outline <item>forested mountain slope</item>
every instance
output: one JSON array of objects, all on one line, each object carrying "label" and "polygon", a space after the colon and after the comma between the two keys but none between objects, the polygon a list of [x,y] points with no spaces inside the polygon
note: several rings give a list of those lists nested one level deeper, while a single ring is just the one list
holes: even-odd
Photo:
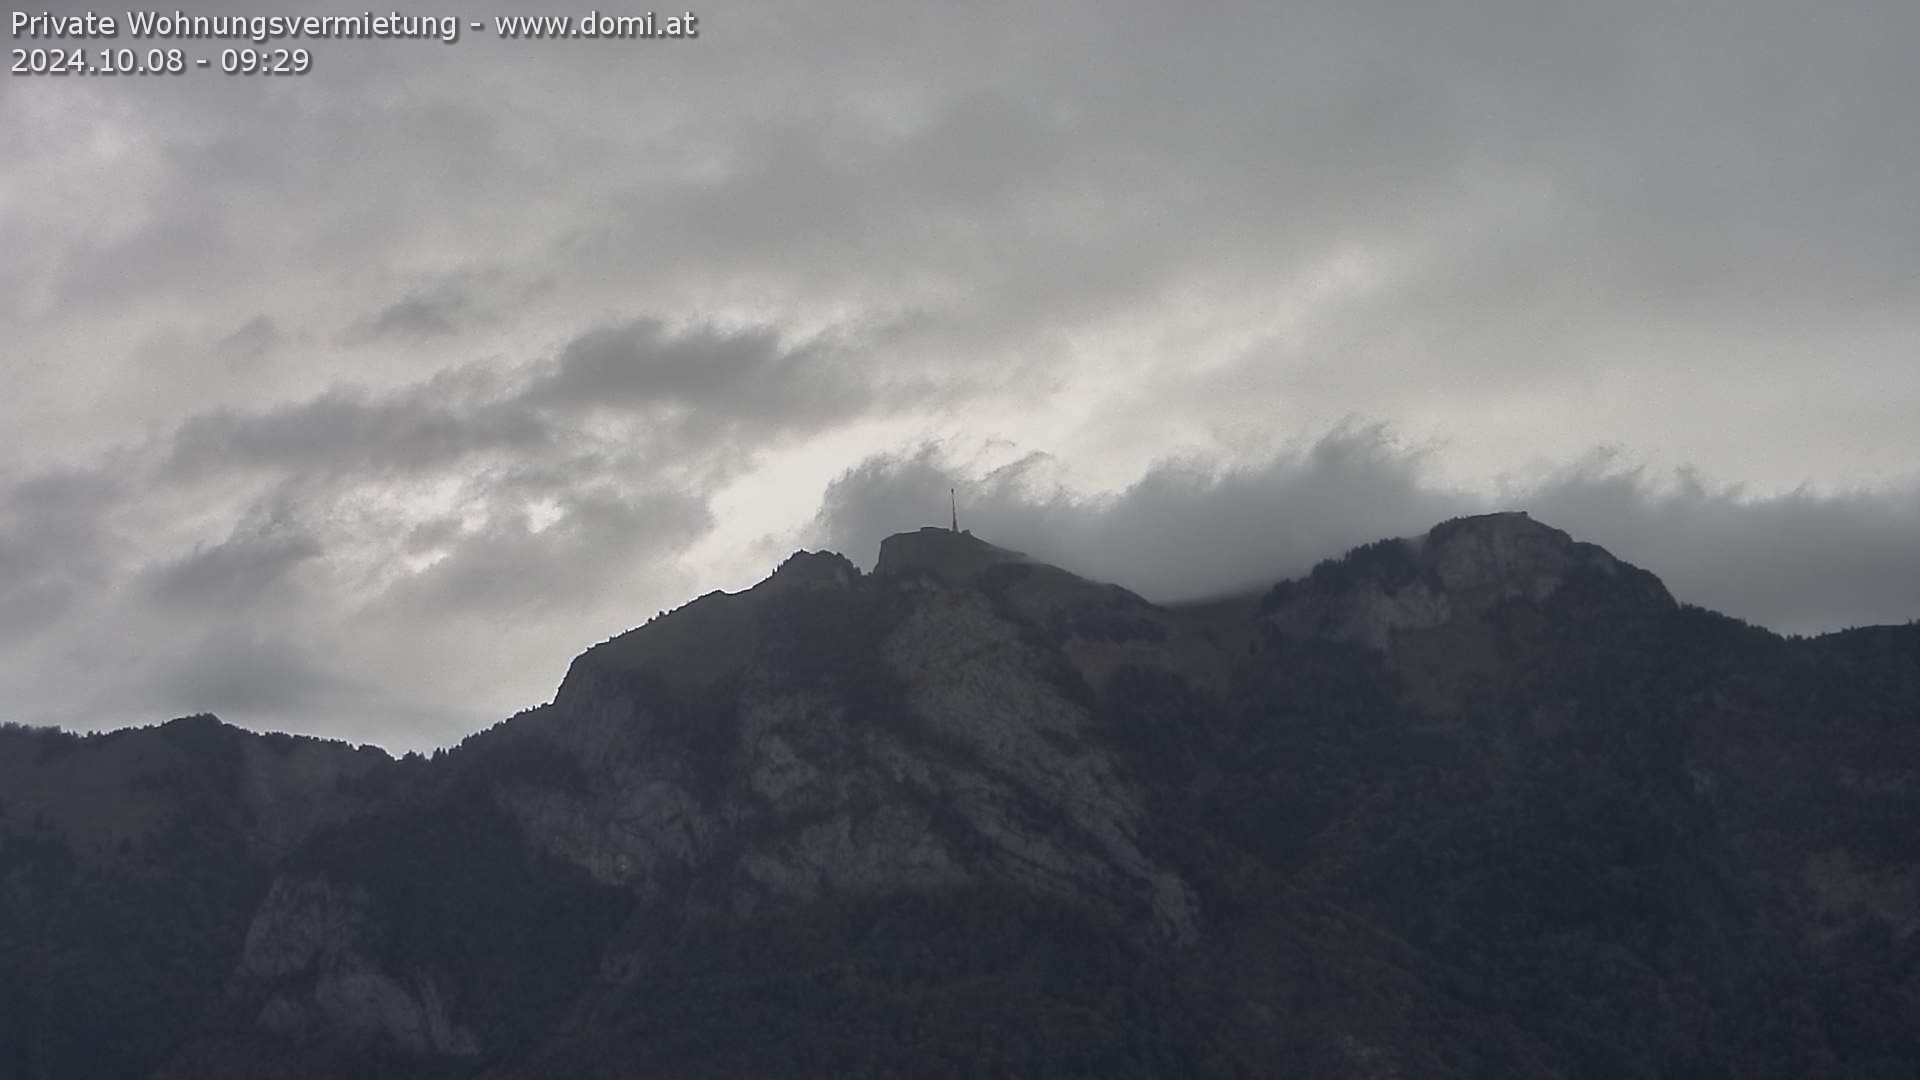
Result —
[{"label": "forested mountain slope", "polygon": [[1421,538],[1372,543],[1261,594],[1168,608],[945,529],[892,536],[868,575],[837,555],[797,553],[753,590],[706,596],[579,656],[553,699],[428,760],[236,730],[206,717],[89,738],[14,729],[0,733],[0,1076],[563,1077],[792,1075],[1377,1076],[1913,1076],[1920,1055],[1920,626],[1883,627],[1791,640],[1676,602],[1653,575],[1518,513],[1447,521]]}]

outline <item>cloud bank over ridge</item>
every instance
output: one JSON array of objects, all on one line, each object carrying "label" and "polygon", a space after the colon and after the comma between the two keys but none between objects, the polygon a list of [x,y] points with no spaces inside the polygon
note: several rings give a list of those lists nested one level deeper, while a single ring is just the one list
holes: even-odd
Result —
[{"label": "cloud bank over ridge", "polygon": [[964,526],[984,537],[1096,578],[1122,583],[1156,601],[1179,601],[1259,587],[1307,572],[1315,562],[1377,538],[1415,535],[1450,517],[1517,508],[1660,574],[1681,600],[1739,616],[1782,632],[1811,632],[1920,618],[1920,486],[1826,495],[1803,492],[1755,497],[1686,472],[1664,478],[1598,453],[1531,482],[1510,484],[1494,493],[1448,490],[1423,477],[1423,451],[1402,445],[1378,426],[1344,426],[1298,450],[1251,463],[1161,462],[1122,491],[1090,498],[1074,496],[1046,480],[1048,461],[1036,455],[980,474],[953,462],[936,446],[869,458],[832,483],[815,528],[822,544],[870,560],[881,538],[910,524],[937,522],[948,485],[963,489]]},{"label": "cloud bank over ridge", "polygon": [[[1685,598],[1787,630],[1914,617],[1920,478],[1920,216],[1916,216],[1920,7],[1877,0],[1729,5],[1224,2],[1197,11],[1141,2],[789,4],[747,0],[702,14],[700,39],[680,42],[316,42],[312,73],[246,94],[233,79],[11,79],[0,85],[0,366],[0,718],[93,727],[209,709],[237,722],[411,745],[440,744],[547,695],[575,650],[712,587],[742,588],[793,546],[829,542],[864,560],[882,533],[945,520],[944,488],[957,481],[976,532],[1157,596],[1189,595],[1296,572],[1345,545],[1495,506],[1517,506],[1659,572]],[[475,0],[464,19],[508,11],[504,0]],[[304,14],[288,0],[248,10]]]}]

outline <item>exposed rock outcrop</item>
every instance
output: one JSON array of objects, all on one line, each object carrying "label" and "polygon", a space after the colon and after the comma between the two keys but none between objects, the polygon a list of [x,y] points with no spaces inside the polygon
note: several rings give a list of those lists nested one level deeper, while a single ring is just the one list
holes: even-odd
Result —
[{"label": "exposed rock outcrop", "polygon": [[378,917],[368,890],[315,876],[285,876],[275,882],[248,930],[238,974],[242,980],[276,980],[288,987],[270,996],[258,1015],[263,1030],[297,1042],[329,1041],[398,1051],[406,1054],[470,1056],[482,1048],[474,1032],[450,1020],[449,1005],[434,974],[420,970],[402,978],[384,971],[361,951],[369,919]]},{"label": "exposed rock outcrop", "polygon": [[1320,565],[1306,580],[1277,586],[1266,605],[1265,621],[1285,634],[1349,641],[1390,653],[1398,634],[1479,618],[1498,605],[1516,600],[1541,605],[1575,577],[1616,579],[1648,603],[1672,606],[1672,599],[1654,577],[1619,561],[1597,545],[1573,541],[1565,532],[1537,523],[1522,511],[1456,519],[1437,526],[1420,538],[1382,540]]},{"label": "exposed rock outcrop", "polygon": [[[1057,657],[1023,639],[1023,631],[1070,607],[1059,595],[1077,589],[1104,597],[1112,590],[1045,567],[1046,583],[1009,582],[1010,606],[978,587],[995,569],[1030,567],[1029,561],[963,535],[939,530],[889,539],[873,578],[864,580],[837,556],[797,554],[765,582],[739,595],[716,594],[591,651],[578,660],[552,706],[526,718],[518,735],[557,746],[581,767],[579,790],[512,784],[497,789],[499,801],[540,848],[654,900],[687,874],[729,880],[724,907],[749,914],[772,902],[1008,880],[1076,902],[1152,913],[1156,933],[1183,940],[1198,932],[1189,888],[1137,847],[1143,802],[1094,733],[1095,720],[1064,684]],[[707,631],[724,626],[728,638],[697,666],[682,655],[685,617]],[[842,597],[823,613],[794,591],[838,591]],[[859,643],[853,650],[816,651],[820,640],[837,636]]]},{"label": "exposed rock outcrop", "polygon": [[1497,513],[1367,545],[1263,593],[1168,608],[949,529],[889,537],[871,574],[835,554],[797,552],[753,589],[706,595],[579,655],[552,700],[428,759],[237,731],[206,717],[97,738],[0,728],[0,1068],[28,1075],[566,1077],[871,1074],[1456,1076],[1907,1075],[1920,1060],[1915,848],[1904,825],[1920,812],[1920,626],[1789,641],[1677,603],[1651,574],[1521,515]]}]

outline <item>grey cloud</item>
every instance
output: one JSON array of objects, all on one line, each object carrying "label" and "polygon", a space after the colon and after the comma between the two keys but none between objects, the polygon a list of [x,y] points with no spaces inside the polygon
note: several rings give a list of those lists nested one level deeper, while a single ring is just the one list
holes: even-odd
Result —
[{"label": "grey cloud", "polygon": [[1736,615],[1783,632],[1811,633],[1853,625],[1903,622],[1920,618],[1920,482],[1873,490],[1827,493],[1804,491],[1753,499],[1733,485],[1715,485],[1687,472],[1665,481],[1637,469],[1615,468],[1603,459],[1566,472],[1527,496],[1537,515],[1659,572],[1682,599]]},{"label": "grey cloud", "polygon": [[288,576],[302,564],[323,554],[321,543],[311,531],[289,518],[285,508],[238,524],[226,540],[153,568],[145,574],[147,591],[163,608],[211,610],[235,614],[240,610],[282,592]]},{"label": "grey cloud", "polygon": [[[408,502],[410,487],[375,473],[315,484],[283,470],[219,540],[180,549],[182,506],[205,496],[210,482],[157,473],[105,492],[105,506],[77,507],[65,524],[52,512],[0,536],[0,627],[10,647],[0,653],[0,700],[8,701],[7,718],[85,728],[147,721],[177,712],[212,710],[239,724],[362,737],[400,747],[445,744],[485,722],[542,699],[578,648],[680,598],[671,560],[713,525],[704,498],[598,461],[578,473],[509,468],[496,477],[484,470],[460,482],[452,515],[424,519]],[[112,516],[168,522],[175,532],[129,544],[105,524]],[[79,484],[39,480],[30,499],[50,511],[57,486],[69,502],[87,494]]]},{"label": "grey cloud", "polygon": [[457,331],[456,319],[467,312],[471,301],[460,293],[430,296],[416,295],[395,302],[382,310],[366,324],[360,336],[367,338],[389,337],[407,339],[452,335]]},{"label": "grey cloud", "polygon": [[910,455],[871,457],[830,486],[816,528],[820,543],[870,563],[884,535],[945,521],[947,487],[959,486],[962,525],[983,538],[1102,580],[1116,581],[1157,600],[1196,598],[1247,588],[1303,572],[1316,561],[1375,538],[1414,533],[1474,505],[1466,496],[1432,490],[1421,483],[1419,454],[1397,445],[1381,427],[1342,427],[1301,450],[1255,465],[1223,465],[1195,460],[1161,461],[1130,487],[1113,495],[1081,499],[1034,479],[1046,459],[1033,456],[978,477],[944,462],[941,450],[927,446]]},{"label": "grey cloud", "polygon": [[[105,484],[105,472],[43,476],[15,484],[0,507],[12,514],[0,531],[0,619],[13,637],[36,640],[38,661],[0,664],[0,687],[55,678],[68,667],[110,669],[116,675],[44,719],[98,723],[143,708],[237,710],[237,722],[332,725],[328,712],[357,715],[369,708],[425,718],[474,715],[476,694],[515,686],[492,699],[502,713],[529,703],[527,688],[557,677],[576,648],[679,598],[673,560],[717,526],[708,499],[760,455],[873,406],[833,342],[820,336],[790,347],[769,329],[670,328],[645,318],[578,333],[551,360],[454,368],[386,391],[340,386],[304,400],[262,409],[219,408],[184,419],[155,456],[140,447],[115,452],[125,483]],[[450,684],[463,661],[428,644],[455,634],[488,636],[480,650],[531,658]],[[170,530],[119,543],[107,523],[117,517],[150,519]],[[441,741],[461,732],[438,730],[394,736]],[[60,633],[47,629],[65,612],[85,612]]]},{"label": "grey cloud", "polygon": [[136,227],[123,232],[77,238],[62,254],[61,262],[52,268],[52,285],[63,304],[84,310],[130,303],[150,294],[157,282],[165,289],[186,284],[181,265],[214,264],[243,260],[247,257],[217,201],[205,190],[196,191],[168,174],[154,182],[170,203],[166,213],[145,215]]},{"label": "grey cloud", "polygon": [[1160,600],[1188,599],[1269,585],[1372,538],[1418,534],[1449,516],[1517,508],[1659,574],[1679,598],[1788,633],[1920,619],[1920,482],[1875,491],[1748,497],[1736,487],[1710,485],[1688,470],[1666,479],[1599,454],[1534,483],[1512,485],[1497,497],[1441,489],[1423,476],[1422,453],[1399,444],[1380,426],[1337,429],[1305,449],[1257,464],[1222,467],[1191,461],[1165,461],[1118,495],[1085,500],[1025,482],[1037,459],[978,476],[937,447],[867,459],[831,484],[812,534],[818,543],[870,562],[884,535],[944,522],[946,487],[960,486],[962,524],[984,538]]},{"label": "grey cloud", "polygon": [[150,680],[119,690],[133,707],[169,712],[209,711],[234,716],[284,717],[301,715],[316,706],[361,696],[364,692],[317,665],[312,643],[268,629],[241,623],[223,623],[212,626],[183,652],[155,670]]},{"label": "grey cloud", "polygon": [[437,555],[438,561],[387,592],[377,603],[383,614],[404,613],[408,618],[428,619],[480,611],[496,617],[521,617],[567,611],[605,588],[623,569],[647,557],[667,557],[710,529],[714,522],[703,498],[673,491],[627,492],[602,483],[589,488],[558,489],[551,499],[553,520],[539,525],[517,507],[500,506],[477,528],[470,531],[440,523],[409,538],[416,551]]},{"label": "grey cloud", "polygon": [[644,318],[629,323],[596,328],[571,340],[560,352],[553,371],[530,386],[527,399],[536,404],[574,409],[592,407],[616,408],[671,403],[730,405],[735,391],[744,397],[760,390],[776,397],[791,384],[783,375],[803,360],[784,354],[775,331],[765,327],[730,333],[706,328],[676,337],[657,319]]},{"label": "grey cloud", "polygon": [[71,582],[58,575],[32,572],[29,554],[15,550],[13,543],[0,542],[0,575],[5,575],[5,584],[0,586],[0,642],[10,641],[38,630],[59,617],[72,603],[76,589]]},{"label": "grey cloud", "polygon": [[111,575],[112,540],[107,516],[123,492],[120,485],[102,471],[66,471],[43,473],[7,484],[0,500],[0,640],[20,639],[59,618],[78,598],[101,588]]},{"label": "grey cloud", "polygon": [[[416,734],[549,677],[578,643],[713,585],[688,553],[732,568],[753,537],[793,527],[715,500],[735,480],[798,491],[850,461],[926,438],[1050,448],[1097,475],[1139,477],[1123,490],[1068,495],[1040,457],[989,474],[949,452],[879,453],[835,485],[815,530],[861,558],[886,531],[944,520],[943,487],[961,482],[965,523],[998,540],[1159,595],[1192,594],[1296,572],[1345,545],[1492,505],[1519,505],[1661,572],[1681,595],[1790,629],[1910,612],[1911,482],[1866,489],[1920,458],[1916,185],[1919,7],[1875,0],[1568,4],[1449,0],[1426,4],[1254,3],[869,4],[735,4],[697,44],[626,65],[574,48],[468,39],[453,47],[344,42],[284,93],[237,96],[218,78],[143,86],[0,84],[1,186],[18,197],[0,221],[0,310],[10,334],[0,460],[51,473],[39,489],[0,483],[0,693],[27,708],[75,709],[71,692],[122,634],[175,661],[235,607],[232,656],[297,646],[329,656],[298,714],[389,712]],[[1488,496],[1494,476],[1611,441],[1662,467],[1597,462]],[[1388,421],[1420,450],[1358,425],[1276,455],[1282,439],[1354,414]],[[1669,478],[1682,460],[1759,493]]]},{"label": "grey cloud", "polygon": [[549,364],[498,374],[478,369],[456,369],[382,395],[342,386],[305,401],[260,411],[222,409],[190,417],[179,426],[169,451],[168,468],[189,475],[230,468],[309,468],[325,470],[425,470],[446,468],[475,455],[510,452],[540,461],[590,440],[580,420],[589,413],[624,415],[641,423],[629,436],[629,452],[690,453],[745,435],[752,443],[811,431],[871,408],[877,396],[833,346],[818,340],[787,347],[770,327],[670,329],[653,318],[593,328],[572,338]]},{"label": "grey cloud", "polygon": [[652,318],[589,330],[563,347],[551,372],[528,385],[520,399],[530,406],[568,410],[679,409],[675,420],[698,432],[718,433],[748,424],[762,434],[810,428],[862,412],[874,402],[874,388],[859,376],[831,343],[815,340],[787,346],[770,326],[733,330],[698,327],[676,333]]},{"label": "grey cloud", "polygon": [[115,461],[93,469],[57,468],[12,480],[4,486],[5,497],[0,499],[0,509],[12,535],[30,538],[37,548],[70,552],[97,550],[104,516],[126,493],[126,486],[112,471],[122,463]]},{"label": "grey cloud", "polygon": [[283,341],[284,336],[274,318],[263,314],[255,316],[218,340],[215,347],[219,353],[238,364],[247,364],[261,360]]},{"label": "grey cloud", "polygon": [[507,405],[479,403],[464,406],[437,400],[436,388],[426,385],[384,399],[351,389],[338,389],[308,401],[256,413],[225,409],[192,417],[179,426],[167,465],[176,472],[191,475],[217,469],[283,468],[413,470],[443,466],[479,451],[510,449],[534,451],[547,444],[554,433],[536,417]]}]

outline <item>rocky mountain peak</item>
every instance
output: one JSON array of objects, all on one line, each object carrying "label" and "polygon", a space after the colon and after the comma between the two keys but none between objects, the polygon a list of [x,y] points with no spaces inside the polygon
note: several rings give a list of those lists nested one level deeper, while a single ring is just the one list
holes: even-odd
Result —
[{"label": "rocky mountain peak", "polygon": [[[796,552],[753,588],[705,595],[582,653],[554,698],[428,759],[240,731],[205,717],[88,739],[0,726],[0,1073],[30,1075],[494,1076],[953,1075],[982,1062],[1013,1075],[1910,1075],[1919,856],[1911,840],[1919,627],[1792,642],[1674,602],[1655,576],[1520,513],[1502,512],[1362,546],[1266,593],[1168,607],[947,528],[889,536],[870,575],[833,552]],[[1715,989],[1745,980],[1768,989],[1746,1000]]]},{"label": "rocky mountain peak", "polygon": [[860,571],[844,556],[830,551],[810,552],[802,550],[794,552],[757,588],[775,590],[794,588],[845,588],[861,578]]},{"label": "rocky mountain peak", "polygon": [[1588,598],[1668,608],[1675,602],[1654,575],[1622,561],[1595,544],[1574,541],[1567,533],[1538,522],[1521,510],[1453,519],[1416,538],[1386,539],[1352,549],[1340,558],[1321,562],[1307,577],[1275,586],[1262,606],[1269,625],[1292,637],[1326,637],[1390,651],[1401,636],[1480,618],[1498,606],[1516,603],[1543,605],[1572,581],[1595,587]]},{"label": "rocky mountain peak", "polygon": [[1032,563],[1025,554],[1004,549],[974,537],[973,533],[929,526],[916,531],[889,536],[882,543],[874,572],[876,577],[894,577],[929,572],[947,582],[957,584],[973,581],[997,566]]},{"label": "rocky mountain peak", "polygon": [[1599,546],[1575,541],[1565,532],[1535,521],[1523,510],[1456,518],[1432,528],[1419,542],[1421,561],[1428,565],[1441,587],[1452,594],[1487,589],[1504,598],[1524,596],[1537,602],[1552,594],[1575,568],[1589,568],[1604,574],[1616,573],[1621,563]]}]

